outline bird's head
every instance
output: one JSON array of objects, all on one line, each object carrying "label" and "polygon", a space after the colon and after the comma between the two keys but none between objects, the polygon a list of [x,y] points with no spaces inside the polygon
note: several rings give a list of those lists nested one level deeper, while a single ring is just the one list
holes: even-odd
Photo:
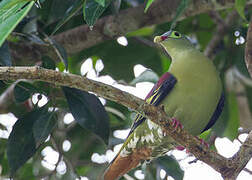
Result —
[{"label": "bird's head", "polygon": [[188,38],[184,35],[183,35],[177,31],[169,31],[160,36],[156,36],[154,39],[154,42],[157,43],[161,44],[165,49],[171,57],[173,57],[177,55],[177,53],[181,53],[188,50],[194,49],[194,47],[193,45]]}]

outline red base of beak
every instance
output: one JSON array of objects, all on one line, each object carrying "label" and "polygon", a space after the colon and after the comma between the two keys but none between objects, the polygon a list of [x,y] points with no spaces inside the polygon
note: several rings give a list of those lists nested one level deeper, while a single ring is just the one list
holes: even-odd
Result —
[{"label": "red base of beak", "polygon": [[167,39],[168,36],[161,36],[162,41],[165,41],[163,40]]}]

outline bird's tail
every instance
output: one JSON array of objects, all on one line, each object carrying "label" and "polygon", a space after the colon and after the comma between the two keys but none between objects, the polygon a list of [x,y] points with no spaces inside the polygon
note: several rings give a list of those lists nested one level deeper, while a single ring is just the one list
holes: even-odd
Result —
[{"label": "bird's tail", "polygon": [[104,180],[114,180],[128,172],[130,170],[134,168],[138,165],[140,161],[136,159],[133,159],[132,156],[122,157],[119,155],[114,161],[108,168],[105,172],[104,175]]},{"label": "bird's tail", "polygon": [[140,148],[142,149],[135,150],[130,154],[124,157],[119,154],[118,155],[110,165],[106,171],[105,170],[104,177],[103,175],[104,180],[114,180],[125,174],[132,169],[138,167],[136,166],[140,165],[141,161],[145,160],[149,158],[151,153],[151,150],[147,148]]}]

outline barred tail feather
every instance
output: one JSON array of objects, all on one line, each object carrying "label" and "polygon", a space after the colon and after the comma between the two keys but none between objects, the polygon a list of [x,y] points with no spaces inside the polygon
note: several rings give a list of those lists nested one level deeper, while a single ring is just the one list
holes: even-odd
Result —
[{"label": "barred tail feather", "polygon": [[124,157],[123,157],[119,154],[116,158],[108,168],[105,172],[103,178],[104,176],[104,180],[114,180],[122,176],[132,169],[138,167],[136,166],[140,165],[141,161],[146,160],[150,158],[151,150],[147,148],[140,148],[142,149],[132,150],[134,151],[130,154]]}]

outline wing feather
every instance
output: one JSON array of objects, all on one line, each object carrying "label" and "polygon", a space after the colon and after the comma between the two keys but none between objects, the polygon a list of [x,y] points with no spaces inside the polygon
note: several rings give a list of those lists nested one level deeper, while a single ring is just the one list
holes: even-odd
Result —
[{"label": "wing feather", "polygon": [[225,99],[224,93],[222,93],[219,101],[216,108],[214,113],[213,114],[210,120],[205,128],[202,132],[203,132],[211,128],[215,123],[221,114],[223,110]]},{"label": "wing feather", "polygon": [[[155,106],[158,106],[165,97],[166,97],[176,84],[177,80],[171,73],[167,72],[159,79],[159,80],[148,94],[145,99],[147,103],[151,104]],[[131,128],[130,132],[128,136],[141,124],[147,119],[142,115],[139,113],[138,113]]]}]

